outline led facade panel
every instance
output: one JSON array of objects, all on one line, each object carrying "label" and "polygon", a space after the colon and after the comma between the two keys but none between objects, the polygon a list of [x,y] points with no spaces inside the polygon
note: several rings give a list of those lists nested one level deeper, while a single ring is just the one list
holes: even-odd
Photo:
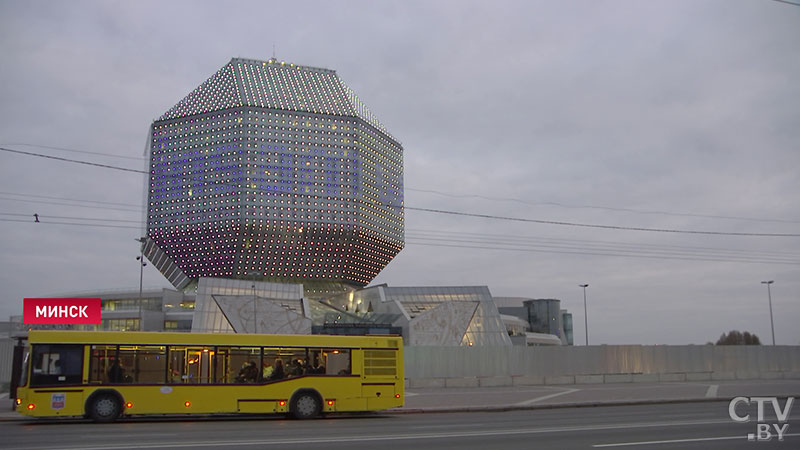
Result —
[{"label": "led facade panel", "polygon": [[404,246],[402,146],[333,71],[284,63],[275,60],[261,61],[235,58],[158,119],[151,125],[150,164],[146,255],[176,287],[181,288],[200,277],[328,281],[360,286],[368,284]]}]

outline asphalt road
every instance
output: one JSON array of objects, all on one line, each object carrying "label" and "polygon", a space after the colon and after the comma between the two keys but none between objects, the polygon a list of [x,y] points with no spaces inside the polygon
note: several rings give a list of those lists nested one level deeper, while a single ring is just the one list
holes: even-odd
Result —
[{"label": "asphalt road", "polygon": [[405,410],[423,410],[427,412],[443,411],[474,410],[493,408],[528,408],[593,404],[598,406],[603,405],[676,401],[726,399],[743,396],[749,397],[760,396],[800,397],[800,380],[790,379],[788,380],[748,380],[660,383],[622,383],[520,386],[481,388],[446,388],[421,389],[409,388],[406,392]]},{"label": "asphalt road", "polygon": [[746,434],[756,432],[756,423],[735,423],[728,416],[728,401],[716,402],[573,408],[496,412],[399,414],[376,414],[353,416],[339,416],[309,421],[297,421],[274,417],[193,419],[129,419],[115,424],[96,424],[83,421],[16,421],[0,422],[0,448],[33,450],[78,449],[166,449],[195,448],[210,449],[249,448],[278,449],[410,449],[595,449],[599,448],[694,449],[800,449],[800,419],[790,416],[784,441],[749,442]]}]

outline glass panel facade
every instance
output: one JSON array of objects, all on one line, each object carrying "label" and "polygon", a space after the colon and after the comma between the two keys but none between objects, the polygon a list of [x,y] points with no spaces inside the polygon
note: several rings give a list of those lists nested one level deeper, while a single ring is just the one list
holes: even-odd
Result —
[{"label": "glass panel facade", "polygon": [[[283,299],[297,301],[303,297],[303,286],[299,284],[273,283],[258,281],[211,278],[201,278],[197,286],[196,308],[192,325],[192,332],[212,332],[233,333],[234,329],[219,307],[213,296],[240,296],[244,302],[249,301],[251,305],[254,297],[279,300]],[[249,331],[251,332],[255,329],[251,327]]]},{"label": "glass panel facade", "polygon": [[162,302],[160,298],[145,298],[140,301],[137,297],[137,299],[110,299],[102,301],[102,311],[137,311],[141,309],[152,311],[160,311],[162,308]]},{"label": "glass panel facade", "polygon": [[126,319],[102,319],[101,329],[105,331],[140,331],[140,318],[128,318]]},{"label": "glass panel facade", "polygon": [[[434,336],[436,330],[428,330],[427,334],[434,338],[417,339],[413,336],[406,336],[412,345],[496,345],[500,346],[511,345],[511,342],[496,306],[487,287],[478,285],[477,287],[381,287],[387,300],[396,300],[410,317],[410,328],[414,329],[415,320],[429,321],[436,317],[431,323],[445,323],[450,331],[463,326],[464,333],[458,341],[445,344],[439,338]],[[462,323],[463,318],[461,314],[470,309],[454,308],[441,308],[441,306],[451,302],[456,303],[468,302],[477,303],[477,308],[466,324]]]}]

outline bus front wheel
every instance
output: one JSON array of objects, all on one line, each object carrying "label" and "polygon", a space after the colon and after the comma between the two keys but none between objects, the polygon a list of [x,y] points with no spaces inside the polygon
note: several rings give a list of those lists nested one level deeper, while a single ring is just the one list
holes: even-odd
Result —
[{"label": "bus front wheel", "polygon": [[105,423],[112,422],[120,416],[122,410],[122,406],[118,398],[112,394],[108,393],[95,396],[91,401],[88,409],[89,417],[96,422],[103,422]]},{"label": "bus front wheel", "polygon": [[310,419],[318,416],[321,411],[321,403],[318,394],[312,391],[302,391],[294,395],[290,404],[290,411],[292,416],[297,419]]}]

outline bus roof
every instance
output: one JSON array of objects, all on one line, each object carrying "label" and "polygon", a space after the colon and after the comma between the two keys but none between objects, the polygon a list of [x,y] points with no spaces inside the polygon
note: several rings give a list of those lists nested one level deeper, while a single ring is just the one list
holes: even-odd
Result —
[{"label": "bus roof", "polygon": [[344,336],[338,335],[280,335],[258,334],[210,333],[164,332],[81,331],[47,330],[30,330],[28,336],[28,342],[32,344],[57,343],[106,344],[157,345],[188,345],[207,346],[222,345],[231,346],[340,347],[367,348],[371,347],[388,348],[402,348],[402,337],[395,335]]}]

